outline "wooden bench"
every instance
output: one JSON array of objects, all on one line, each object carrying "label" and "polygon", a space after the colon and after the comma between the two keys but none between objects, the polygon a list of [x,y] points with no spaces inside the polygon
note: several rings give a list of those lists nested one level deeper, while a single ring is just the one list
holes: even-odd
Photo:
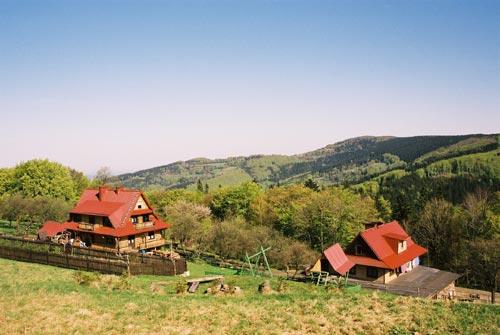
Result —
[{"label": "wooden bench", "polygon": [[215,276],[208,276],[197,278],[195,278],[187,280],[188,290],[189,293],[194,293],[197,289],[199,287],[200,283],[203,283],[215,281],[223,281],[224,277],[222,275],[219,275]]}]

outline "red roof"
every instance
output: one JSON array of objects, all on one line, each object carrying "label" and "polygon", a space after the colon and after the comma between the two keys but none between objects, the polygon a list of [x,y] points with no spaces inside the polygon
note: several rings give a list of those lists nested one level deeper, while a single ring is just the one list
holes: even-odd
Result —
[{"label": "red roof", "polygon": [[[92,215],[107,217],[110,220],[112,227],[100,227],[90,230],[80,229],[77,222],[68,222],[61,224],[53,222],[48,222],[41,228],[53,231],[62,231],[65,229],[101,235],[106,235],[116,237],[122,237],[146,232],[162,230],[170,227],[170,225],[160,220],[154,213],[150,204],[142,192],[138,190],[119,189],[113,190],[103,187],[99,187],[99,189],[86,189],[83,193],[78,203],[69,213],[75,214]],[[142,214],[150,214],[150,218],[153,222],[152,226],[139,229],[131,222],[130,217],[132,213],[137,215]],[[149,208],[135,210],[136,205],[141,196]]]},{"label": "red roof", "polygon": [[325,250],[323,253],[327,260],[337,273],[343,275],[351,269],[355,264],[347,258],[346,254],[343,251],[340,245],[337,243]]},{"label": "red roof", "polygon": [[355,264],[360,265],[375,267],[380,268],[385,268],[390,269],[390,267],[388,266],[383,262],[379,260],[369,257],[363,256],[347,255],[348,259]]},{"label": "red roof", "polygon": [[54,221],[48,221],[44,223],[44,224],[38,231],[39,235],[42,232],[46,234],[46,236],[51,237],[55,236],[55,235],[64,231],[66,227],[62,224],[58,222]]},{"label": "red roof", "polygon": [[70,213],[83,214],[94,215],[109,216],[125,205],[125,203],[104,201],[90,200],[86,200],[88,201],[79,202],[76,207],[71,210]]},{"label": "red roof", "polygon": [[[394,269],[413,259],[426,253],[426,249],[416,244],[396,220],[391,222],[379,225],[361,232],[360,235],[377,257],[378,261],[384,262],[386,268]],[[397,241],[406,241],[407,249],[404,251],[398,254]],[[349,256],[349,259],[353,260],[356,264],[365,265],[367,264],[356,263],[358,261],[368,262],[361,259],[357,259],[361,256]],[[356,261],[351,257],[357,257]],[[384,267],[379,264],[377,267]]]},{"label": "red roof", "polygon": [[383,262],[387,264],[391,268],[396,268],[412,260],[417,257],[427,253],[426,249],[416,244],[414,244],[406,248],[406,250],[398,254],[394,254],[384,259]]},{"label": "red roof", "polygon": [[136,209],[138,210],[133,210],[131,213],[131,215],[139,215],[150,214],[154,212],[150,209]]}]

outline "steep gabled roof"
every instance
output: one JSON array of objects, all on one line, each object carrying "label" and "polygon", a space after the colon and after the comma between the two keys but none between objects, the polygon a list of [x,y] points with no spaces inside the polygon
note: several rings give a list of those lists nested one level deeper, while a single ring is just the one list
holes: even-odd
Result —
[{"label": "steep gabled roof", "polygon": [[[46,222],[42,228],[43,232],[47,231],[51,233],[55,231],[58,232],[67,229],[75,231],[80,231],[92,234],[120,237],[128,236],[146,232],[162,230],[171,226],[159,219],[155,214],[149,202],[142,192],[138,190],[121,189],[112,190],[105,187],[99,187],[99,189],[86,189],[75,207],[69,212],[74,214],[102,216],[109,218],[112,227],[96,227],[92,230],[80,229],[78,223],[72,221],[61,224],[53,222]],[[139,228],[130,221],[131,214],[136,215],[149,215],[149,219],[153,222],[153,225],[147,227]],[[134,210],[138,200],[141,196],[150,208]]]},{"label": "steep gabled roof", "polygon": [[348,258],[344,252],[339,244],[337,243],[322,252],[326,258],[335,271],[341,275],[345,275],[355,264],[351,261]]},{"label": "steep gabled roof", "polygon": [[[362,238],[377,257],[378,261],[382,262],[389,268],[394,269],[413,259],[426,253],[426,249],[416,244],[396,220],[388,223],[377,225],[362,232],[359,234]],[[406,241],[407,249],[404,251],[398,254],[397,245],[397,241]]]},{"label": "steep gabled roof", "polygon": [[141,191],[136,190],[120,189],[112,190],[105,187],[101,187],[98,189],[86,189],[74,209],[70,211],[71,213],[80,214],[100,215],[109,217],[110,221],[114,228],[119,228],[125,226],[129,220],[131,212],[134,208],[137,201],[143,195]]}]

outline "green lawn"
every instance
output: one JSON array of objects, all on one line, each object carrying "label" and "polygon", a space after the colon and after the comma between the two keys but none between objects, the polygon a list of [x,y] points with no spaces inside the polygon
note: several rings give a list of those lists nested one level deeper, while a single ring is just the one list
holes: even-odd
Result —
[{"label": "green lawn", "polygon": [[[183,285],[180,277],[137,276],[124,281],[118,277],[100,275],[99,279],[87,285],[77,284],[76,271],[47,266],[0,259],[0,334],[7,334],[178,334],[397,334],[498,334],[500,310],[498,306],[444,302],[402,297],[365,290],[352,291],[330,290],[309,284],[288,282],[288,292],[263,296],[257,292],[257,286],[263,279],[236,275],[234,271],[197,263],[188,263],[191,276],[201,276],[207,273],[224,273],[226,283],[241,286],[243,294],[236,296],[215,296],[202,294],[209,284],[202,285],[196,294],[176,294],[176,288]],[[276,287],[279,281],[273,278],[271,286]],[[118,285],[128,281],[129,285]]]}]

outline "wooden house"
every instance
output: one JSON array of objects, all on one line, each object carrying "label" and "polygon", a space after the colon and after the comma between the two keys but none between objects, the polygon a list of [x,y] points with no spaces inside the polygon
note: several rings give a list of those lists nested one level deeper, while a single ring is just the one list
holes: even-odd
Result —
[{"label": "wooden house", "polygon": [[51,238],[55,234],[65,231],[69,233],[74,240],[80,240],[84,245],[96,249],[121,252],[156,249],[166,244],[162,232],[171,226],[159,219],[142,191],[121,188],[111,189],[104,186],[97,189],[86,189],[77,204],[69,213],[69,221],[62,223],[46,222],[38,232],[39,237]]},{"label": "wooden house", "polygon": [[398,277],[399,274],[405,273],[410,271],[419,265],[419,257],[425,254],[427,250],[415,243],[397,221],[386,223],[379,222],[366,224],[365,230],[358,234],[354,240],[343,251],[338,244],[331,247],[325,250],[320,258],[309,271],[326,271],[330,273],[344,275],[349,270],[349,277],[359,279],[385,284]]}]

